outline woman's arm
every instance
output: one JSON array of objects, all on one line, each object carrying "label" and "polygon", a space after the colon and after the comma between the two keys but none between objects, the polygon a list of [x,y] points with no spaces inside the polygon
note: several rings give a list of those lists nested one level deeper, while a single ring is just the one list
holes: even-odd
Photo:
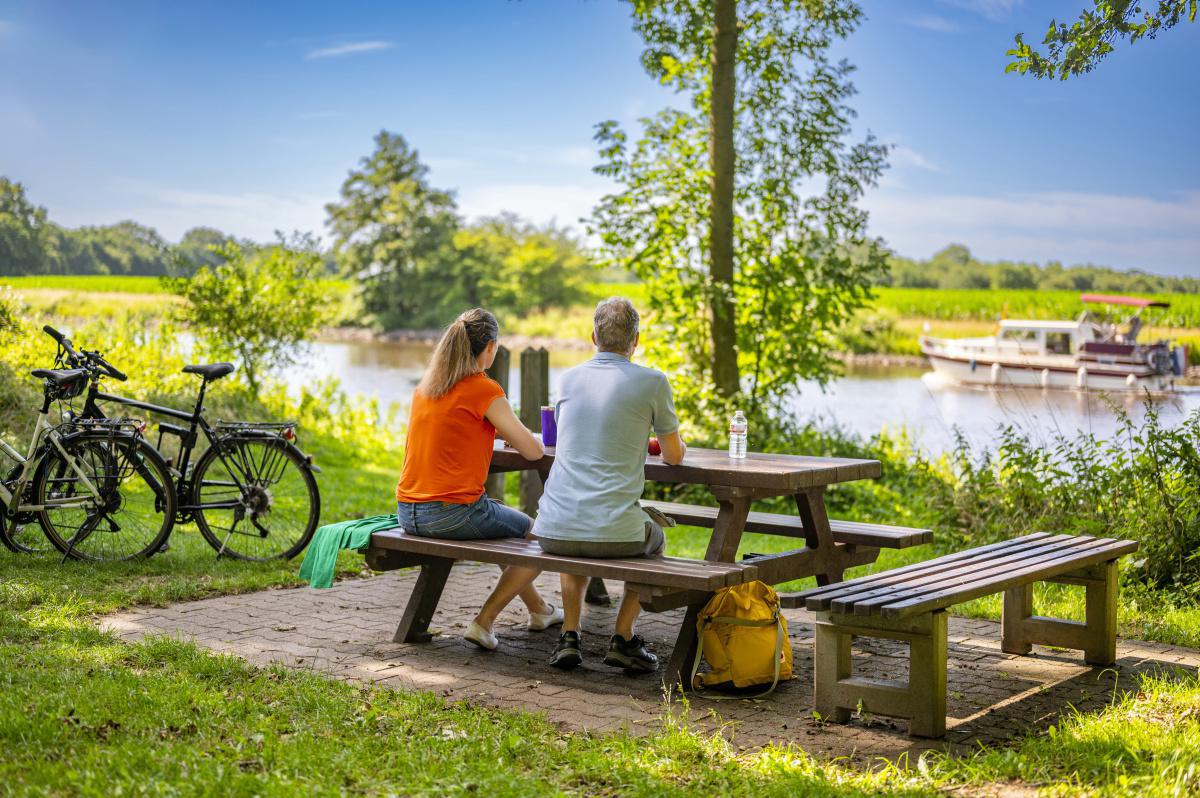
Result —
[{"label": "woman's arm", "polygon": [[533,435],[515,415],[509,402],[505,397],[498,397],[490,405],[484,416],[494,425],[500,437],[519,452],[522,456],[531,461],[541,459],[544,455],[544,449],[541,442]]}]

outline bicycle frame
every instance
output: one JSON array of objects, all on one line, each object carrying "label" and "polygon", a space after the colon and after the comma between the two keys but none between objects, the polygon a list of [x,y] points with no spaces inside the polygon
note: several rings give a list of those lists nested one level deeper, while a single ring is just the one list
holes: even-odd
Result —
[{"label": "bicycle frame", "polygon": [[[0,504],[4,505],[7,517],[15,517],[17,513],[42,511],[50,507],[82,506],[92,501],[101,502],[102,498],[99,491],[80,466],[77,459],[68,453],[62,443],[62,437],[48,419],[51,400],[47,398],[37,415],[28,455],[23,456],[4,440],[0,438],[0,450],[20,466],[20,472],[15,485],[15,490],[10,490],[0,482]],[[35,469],[49,452],[47,442],[57,450],[91,494],[91,497],[82,496],[64,499],[42,505],[22,505],[20,501]]]},{"label": "bicycle frame", "polygon": [[[110,402],[187,422],[186,433],[180,436],[181,440],[179,461],[171,467],[176,479],[175,490],[178,501],[176,510],[178,519],[185,522],[192,512],[203,509],[232,509],[241,505],[240,501],[211,502],[200,505],[191,505],[191,488],[188,471],[192,456],[198,442],[198,431],[203,432],[211,447],[216,447],[218,455],[224,462],[225,456],[221,446],[221,439],[203,417],[203,404],[207,383],[202,383],[196,403],[191,412],[175,409],[116,395],[104,393],[99,390],[97,382],[93,381],[88,392],[83,411],[84,418],[105,418],[103,411],[97,406],[97,402]],[[239,491],[244,488],[230,468],[230,475]]]}]

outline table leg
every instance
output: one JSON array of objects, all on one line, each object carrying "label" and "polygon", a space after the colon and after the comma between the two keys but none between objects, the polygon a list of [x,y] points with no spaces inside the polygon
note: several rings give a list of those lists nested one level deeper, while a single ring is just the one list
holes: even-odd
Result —
[{"label": "table leg", "polygon": [[453,560],[438,558],[421,565],[419,574],[394,637],[394,642],[401,643],[428,642],[433,636],[427,631],[453,565]]},{"label": "table leg", "polygon": [[794,498],[805,533],[806,546],[818,552],[815,564],[817,586],[823,586],[843,581],[843,575],[846,565],[837,554],[837,548],[833,540],[829,517],[825,506],[823,487],[795,494]]},{"label": "table leg", "polygon": [[709,601],[707,597],[703,602],[688,605],[677,639],[663,674],[663,684],[668,690],[690,691],[692,686],[688,683],[698,644],[697,623],[700,613]]},{"label": "table leg", "polygon": [[712,487],[710,490],[719,503],[719,512],[704,560],[716,562],[734,562],[750,508],[751,498],[740,494],[734,489]]},{"label": "table leg", "polygon": [[592,577],[589,581],[586,590],[584,600],[586,604],[598,606],[611,606],[611,599],[603,579],[596,577]]}]

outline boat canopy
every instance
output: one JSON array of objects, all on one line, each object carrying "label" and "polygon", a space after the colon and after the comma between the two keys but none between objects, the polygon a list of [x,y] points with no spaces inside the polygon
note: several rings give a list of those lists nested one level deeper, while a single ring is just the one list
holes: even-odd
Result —
[{"label": "boat canopy", "polygon": [[1080,296],[1081,302],[1117,305],[1145,308],[1151,307],[1158,308],[1166,308],[1170,306],[1168,302],[1128,296],[1099,294],[1084,294]]}]

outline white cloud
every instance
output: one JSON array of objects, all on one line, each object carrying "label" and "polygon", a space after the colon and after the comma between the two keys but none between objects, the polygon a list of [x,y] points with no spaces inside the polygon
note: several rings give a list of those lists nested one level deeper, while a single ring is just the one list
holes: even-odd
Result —
[{"label": "white cloud", "polygon": [[905,19],[904,22],[910,26],[933,32],[944,33],[957,32],[961,27],[954,21],[942,16],[933,14],[925,14]]},{"label": "white cloud", "polygon": [[945,4],[970,11],[983,16],[992,21],[1000,21],[1005,19],[1019,6],[1023,4],[1023,0],[941,0]]},{"label": "white cloud", "polygon": [[311,50],[305,56],[305,60],[314,60],[379,51],[389,49],[394,46],[392,42],[379,40],[349,43]]},{"label": "white cloud", "polygon": [[62,208],[55,211],[55,220],[68,226],[95,225],[131,219],[155,228],[169,240],[178,240],[187,230],[197,226],[210,226],[234,235],[262,241],[271,240],[276,229],[287,233],[297,230],[321,234],[324,230],[324,203],[332,198],[312,195],[279,195],[260,192],[205,192],[174,188],[144,181],[120,180],[112,188],[111,200],[106,201],[102,210],[94,208]]},{"label": "white cloud", "polygon": [[934,172],[941,172],[942,168],[919,152],[905,145],[897,144],[892,146],[889,155],[889,163],[894,167],[898,168],[909,167]]},{"label": "white cloud", "polygon": [[599,199],[607,192],[607,187],[600,181],[589,181],[588,185],[570,184],[511,183],[474,186],[460,190],[458,198],[460,211],[469,218],[494,215],[502,211],[512,211],[537,223],[555,221],[561,226],[570,226],[583,231],[579,220],[590,216]]},{"label": "white cloud", "polygon": [[1069,263],[1089,262],[1162,273],[1200,275],[1200,190],[1188,191],[1166,199],[1141,196],[1063,192],[1043,192],[992,196],[929,194],[885,189],[868,196],[863,205],[871,212],[871,228],[901,254],[924,257],[955,240],[967,244],[979,257],[1044,261],[1054,259]]}]

